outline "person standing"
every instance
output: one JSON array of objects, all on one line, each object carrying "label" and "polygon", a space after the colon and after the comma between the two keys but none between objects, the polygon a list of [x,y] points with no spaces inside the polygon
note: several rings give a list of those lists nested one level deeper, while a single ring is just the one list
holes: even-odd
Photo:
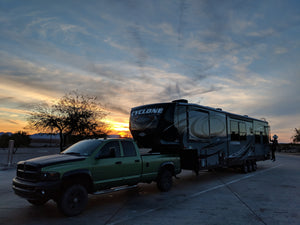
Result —
[{"label": "person standing", "polygon": [[278,137],[276,134],[273,136],[273,140],[271,140],[272,144],[271,146],[272,156],[271,160],[275,161],[276,160],[275,156],[275,152],[277,148],[278,144],[278,139],[277,141]]}]

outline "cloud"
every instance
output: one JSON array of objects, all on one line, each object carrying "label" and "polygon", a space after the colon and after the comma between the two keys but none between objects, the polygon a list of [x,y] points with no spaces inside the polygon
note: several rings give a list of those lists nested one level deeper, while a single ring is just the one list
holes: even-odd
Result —
[{"label": "cloud", "polygon": [[277,54],[284,54],[288,52],[288,49],[284,47],[278,47],[274,49],[274,53]]},{"label": "cloud", "polygon": [[7,122],[15,125],[18,125],[19,123],[13,120],[7,120]]},{"label": "cloud", "polygon": [[[4,4],[0,16],[0,48],[1,104],[11,110],[30,109],[31,104],[40,101],[48,102],[60,97],[69,90],[79,90],[91,95],[96,95],[116,119],[127,118],[130,108],[142,104],[173,100],[179,98],[186,98],[191,102],[200,102],[207,105],[227,109],[234,112],[274,118],[282,117],[286,114],[293,116],[300,111],[298,107],[299,72],[299,34],[298,29],[300,20],[298,3],[248,1],[182,1],[175,2],[164,1],[156,2],[128,1],[124,2],[94,1],[90,4],[64,2],[59,4],[48,3]],[[284,126],[282,121],[279,126]]]}]

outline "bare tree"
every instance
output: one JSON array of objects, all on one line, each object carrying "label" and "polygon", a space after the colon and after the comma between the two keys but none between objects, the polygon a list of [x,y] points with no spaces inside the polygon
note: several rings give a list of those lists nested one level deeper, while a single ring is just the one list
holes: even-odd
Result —
[{"label": "bare tree", "polygon": [[51,105],[43,105],[41,104],[35,107],[29,115],[28,120],[30,127],[43,132],[58,132],[60,136],[60,149],[63,150],[63,146],[65,141],[65,137],[73,135],[78,135],[82,137],[92,136],[94,137],[105,136],[107,132],[107,124],[103,120],[107,114],[96,100],[96,97],[87,96],[74,91],[64,96],[55,103]]},{"label": "bare tree", "polygon": [[295,143],[300,142],[300,129],[295,128],[295,133],[292,138],[293,138],[293,142]]}]

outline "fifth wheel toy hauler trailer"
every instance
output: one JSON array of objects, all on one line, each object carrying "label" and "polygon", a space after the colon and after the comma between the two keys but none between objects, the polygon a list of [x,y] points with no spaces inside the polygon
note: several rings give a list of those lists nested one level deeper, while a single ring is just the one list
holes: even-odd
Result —
[{"label": "fifth wheel toy hauler trailer", "polygon": [[257,119],[246,116],[234,114],[217,109],[190,103],[186,100],[176,100],[172,102],[152,104],[140,106],[132,108],[130,118],[130,132],[140,148],[151,148],[152,152],[171,153],[179,153],[181,160],[181,165],[182,169],[194,170],[197,174],[202,169],[210,169],[224,167],[239,167],[245,172],[249,172],[256,169],[256,162],[270,158],[269,138],[269,125],[267,121]]}]

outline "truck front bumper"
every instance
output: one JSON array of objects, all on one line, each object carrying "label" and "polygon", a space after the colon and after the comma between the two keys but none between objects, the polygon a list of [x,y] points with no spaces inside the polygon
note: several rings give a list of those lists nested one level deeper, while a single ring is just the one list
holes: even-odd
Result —
[{"label": "truck front bumper", "polygon": [[61,184],[60,180],[56,181],[49,181],[35,182],[31,182],[25,181],[14,177],[12,187],[16,195],[17,195],[28,200],[52,199],[56,198],[60,190]]}]

